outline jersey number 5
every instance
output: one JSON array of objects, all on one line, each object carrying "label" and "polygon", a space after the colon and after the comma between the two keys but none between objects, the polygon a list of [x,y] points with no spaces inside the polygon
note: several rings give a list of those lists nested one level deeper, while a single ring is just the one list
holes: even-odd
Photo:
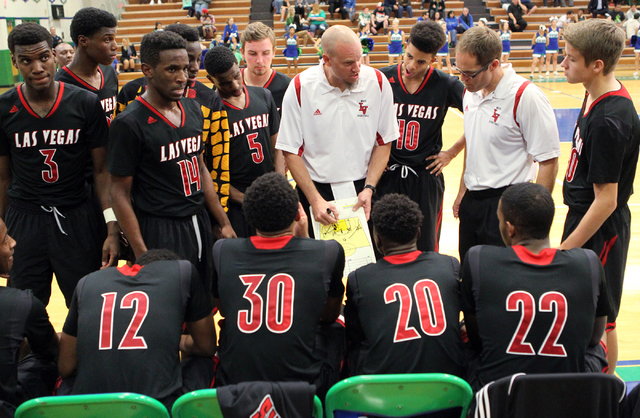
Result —
[{"label": "jersey number 5", "polygon": [[[536,305],[534,297],[530,293],[523,291],[514,291],[509,294],[506,301],[506,310],[511,312],[516,311],[522,311],[520,321],[517,329],[506,351],[508,354],[523,355],[537,355],[531,343],[525,341],[533,323],[536,312]],[[553,312],[555,307],[555,319],[545,338],[541,348],[539,349],[538,354],[544,356],[566,357],[567,353],[563,345],[557,343],[564,328],[568,313],[567,301],[563,294],[556,292],[547,292],[540,297],[538,310],[541,312]]]},{"label": "jersey number 5", "polygon": [[264,159],[264,155],[262,145],[260,142],[256,142],[255,140],[258,136],[258,133],[252,133],[247,135],[247,139],[250,150],[255,150],[251,154],[252,161],[256,164],[262,163]]},{"label": "jersey number 5", "polygon": [[[423,279],[415,283],[413,287],[413,292],[418,308],[420,325],[423,332],[428,336],[437,336],[442,334],[446,329],[446,319],[440,291],[436,282],[429,279]],[[401,283],[396,283],[387,287],[384,292],[384,300],[387,305],[396,301],[400,301],[400,310],[396,326],[394,337],[394,343],[412,340],[422,338],[415,328],[409,325],[409,321],[411,313],[413,301],[409,287]]]},{"label": "jersey number 5", "polygon": [[[122,298],[120,305],[120,309],[132,309],[135,301],[135,312],[131,319],[130,323],[118,346],[118,350],[135,349],[146,349],[147,345],[145,339],[137,334],[147,315],[149,307],[149,299],[147,293],[140,291],[135,291],[127,294]],[[112,349],[113,337],[114,312],[116,306],[117,292],[102,293],[103,303],[102,307],[99,340],[99,350],[108,350]]]},{"label": "jersey number 5", "polygon": [[[268,280],[267,287],[267,301],[265,311],[267,329],[273,333],[279,334],[287,332],[291,327],[293,320],[293,312],[295,281],[290,275],[281,273],[273,276]],[[248,334],[253,333],[259,330],[263,322],[263,299],[261,295],[255,292],[266,275],[242,275],[238,277],[247,288],[243,296],[251,304],[249,309],[238,311],[238,329],[242,332]]]},{"label": "jersey number 5", "polygon": [[418,145],[420,130],[420,123],[411,119],[407,124],[403,118],[398,120],[399,125],[399,129],[400,137],[396,142],[396,147],[399,151],[404,148],[410,151],[417,149]]}]

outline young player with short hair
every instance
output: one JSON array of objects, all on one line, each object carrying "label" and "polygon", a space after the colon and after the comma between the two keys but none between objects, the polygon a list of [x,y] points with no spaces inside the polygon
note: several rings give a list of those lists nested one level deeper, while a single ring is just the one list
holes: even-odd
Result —
[{"label": "young player with short hair", "polygon": [[617,334],[615,323],[620,307],[629,241],[631,216],[627,203],[632,192],[638,158],[640,142],[640,124],[632,99],[624,86],[616,79],[613,71],[625,46],[625,32],[610,21],[595,19],[569,25],[563,33],[566,43],[566,57],[562,63],[568,83],[582,83],[586,90],[586,96],[575,127],[572,150],[563,186],[564,203],[570,208],[565,222],[561,249],[580,247],[592,249],[599,255],[606,274],[608,291],[612,301],[612,312],[609,316],[606,337],[610,373],[614,372],[617,361]]}]

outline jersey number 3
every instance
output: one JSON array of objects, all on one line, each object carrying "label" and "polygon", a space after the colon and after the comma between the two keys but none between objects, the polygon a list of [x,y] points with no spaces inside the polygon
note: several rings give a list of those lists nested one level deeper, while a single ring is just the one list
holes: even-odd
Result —
[{"label": "jersey number 3", "polygon": [[[423,332],[428,336],[440,336],[446,329],[446,320],[443,304],[439,287],[435,281],[428,279],[424,279],[416,282],[413,287],[413,291],[418,308],[420,326]],[[384,300],[387,305],[396,301],[400,301],[400,310],[396,326],[394,337],[394,343],[412,340],[422,338],[415,328],[409,324],[413,301],[408,285],[400,283],[395,283],[386,288],[384,294]]]},{"label": "jersey number 3", "polygon": [[53,183],[57,181],[59,177],[58,172],[58,167],[57,163],[52,160],[57,149],[43,149],[39,152],[45,157],[44,164],[48,166],[48,170],[42,170],[42,177],[45,182],[49,183]]},{"label": "jersey number 3", "polygon": [[[120,305],[120,309],[132,309],[135,301],[135,312],[131,319],[130,323],[118,346],[118,350],[147,349],[147,344],[145,339],[137,334],[147,315],[149,307],[149,299],[147,293],[140,291],[136,291],[126,294],[122,299]],[[108,350],[112,349],[113,337],[114,330],[113,329],[117,295],[116,291],[102,294],[103,301],[100,324],[99,345],[99,350]]]}]

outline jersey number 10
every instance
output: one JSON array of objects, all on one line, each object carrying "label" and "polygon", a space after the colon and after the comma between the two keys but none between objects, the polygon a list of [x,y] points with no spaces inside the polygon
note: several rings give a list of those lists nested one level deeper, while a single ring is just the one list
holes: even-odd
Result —
[{"label": "jersey number 10", "polygon": [[418,146],[420,131],[420,123],[411,119],[408,123],[403,119],[398,120],[399,125],[399,129],[400,137],[396,142],[396,148],[399,150],[403,149],[403,147],[407,150],[412,151],[416,150]]}]

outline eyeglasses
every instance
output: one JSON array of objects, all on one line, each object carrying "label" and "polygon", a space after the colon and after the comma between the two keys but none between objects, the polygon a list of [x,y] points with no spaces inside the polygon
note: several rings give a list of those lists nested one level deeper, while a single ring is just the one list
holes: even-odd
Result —
[{"label": "eyeglasses", "polygon": [[454,66],[452,67],[459,73],[467,78],[472,79],[476,77],[481,73],[486,70],[493,61],[491,61],[486,64],[479,70],[474,73],[472,73],[465,71],[460,70],[458,67]]}]

